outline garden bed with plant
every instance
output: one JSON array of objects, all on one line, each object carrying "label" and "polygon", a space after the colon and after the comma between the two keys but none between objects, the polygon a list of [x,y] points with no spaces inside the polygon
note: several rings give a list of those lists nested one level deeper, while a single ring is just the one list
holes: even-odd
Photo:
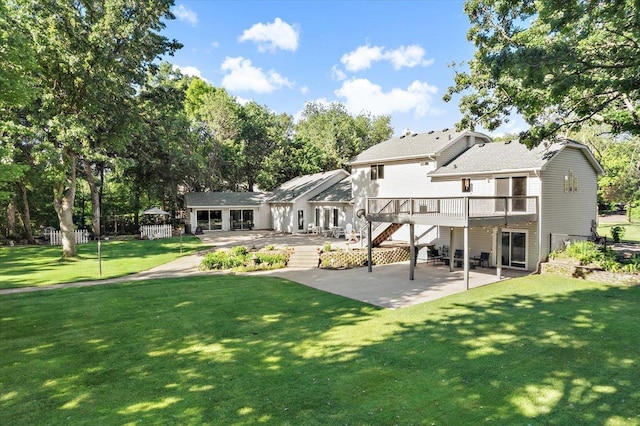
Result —
[{"label": "garden bed with plant", "polygon": [[621,257],[616,251],[600,247],[590,241],[574,242],[562,250],[552,252],[549,256],[549,262],[542,264],[541,272],[557,274],[590,280],[615,284],[635,285],[640,283],[640,257],[636,256],[630,257]]},{"label": "garden bed with plant", "polygon": [[268,245],[262,249],[248,249],[243,246],[236,246],[230,249],[220,249],[206,254],[199,267],[200,270],[231,270],[234,272],[247,272],[285,268],[293,251],[292,247],[277,248],[273,245]]},{"label": "garden bed with plant", "polygon": [[[319,250],[320,259],[320,263],[319,267],[325,269],[343,269],[366,266],[368,258],[367,249],[355,249],[349,250],[339,249],[333,250],[329,244]],[[394,247],[392,248],[375,248],[372,252],[372,264],[375,265],[389,264],[409,260],[409,247]]]}]

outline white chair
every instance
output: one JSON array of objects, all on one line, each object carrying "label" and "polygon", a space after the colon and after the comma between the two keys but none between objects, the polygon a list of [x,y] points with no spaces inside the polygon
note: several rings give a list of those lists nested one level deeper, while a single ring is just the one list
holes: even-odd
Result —
[{"label": "white chair", "polygon": [[307,232],[308,234],[315,233],[316,233],[316,225],[312,223],[308,224]]},{"label": "white chair", "polygon": [[358,241],[358,236],[353,227],[351,223],[347,223],[345,229],[345,239],[348,241]]}]

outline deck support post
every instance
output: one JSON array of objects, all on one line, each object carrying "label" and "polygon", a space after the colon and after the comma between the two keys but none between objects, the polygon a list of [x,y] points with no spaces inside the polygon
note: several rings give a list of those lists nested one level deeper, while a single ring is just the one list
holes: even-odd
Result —
[{"label": "deck support post", "polygon": [[450,226],[450,231],[449,242],[450,246],[449,247],[449,252],[448,254],[449,258],[449,262],[450,272],[453,272],[454,268],[454,256],[454,228]]},{"label": "deck support post", "polygon": [[368,247],[367,256],[368,272],[372,273],[372,223],[371,221],[367,221],[368,227]]},{"label": "deck support post", "polygon": [[414,274],[415,262],[417,259],[417,253],[415,253],[415,243],[414,239],[415,233],[415,226],[412,222],[409,226],[410,250],[410,260],[409,279],[414,281]]},{"label": "deck support post", "polygon": [[470,267],[469,262],[470,262],[469,255],[469,227],[465,226],[463,229],[463,238],[464,250],[463,257],[464,277],[465,289],[469,291],[469,271]]},{"label": "deck support post", "polygon": [[497,236],[496,247],[496,269],[497,279],[500,280],[502,275],[502,228],[497,226],[497,233],[496,231]]}]

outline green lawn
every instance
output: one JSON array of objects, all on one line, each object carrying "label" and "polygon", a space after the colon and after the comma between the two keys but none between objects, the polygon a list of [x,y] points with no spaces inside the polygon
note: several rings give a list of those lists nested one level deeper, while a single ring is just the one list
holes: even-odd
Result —
[{"label": "green lawn", "polygon": [[610,231],[613,226],[621,226],[625,228],[625,232],[622,238],[624,242],[640,243],[640,220],[629,223],[625,216],[620,216],[620,221],[616,223],[610,223],[600,224],[598,227],[598,234],[607,237],[608,241],[613,241],[611,231]]},{"label": "green lawn", "polygon": [[514,279],[405,309],[383,310],[274,277],[218,276],[162,280],[11,295],[0,298],[0,410],[4,424],[223,424],[227,425],[400,424],[462,424],[537,425],[562,424],[640,425],[640,310],[640,287],[622,288],[551,276],[536,276]]},{"label": "green lawn", "polygon": [[195,236],[184,236],[181,243],[180,237],[166,239],[150,240],[105,241],[101,243],[102,277],[99,273],[97,242],[78,245],[79,258],[75,260],[61,261],[62,250],[60,246],[40,246],[6,247],[0,248],[0,289],[30,286],[37,286],[123,276],[151,268],[168,262],[181,256],[181,244],[183,254],[188,254],[202,248],[201,241]]}]

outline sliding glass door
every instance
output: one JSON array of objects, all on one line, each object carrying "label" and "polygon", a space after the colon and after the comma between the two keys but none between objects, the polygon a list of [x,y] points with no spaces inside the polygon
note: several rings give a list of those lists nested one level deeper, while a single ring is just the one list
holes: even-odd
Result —
[{"label": "sliding glass door", "polygon": [[527,232],[519,231],[511,231],[507,230],[502,232],[502,262],[503,266],[521,269],[526,269],[527,265]]},{"label": "sliding glass door", "polygon": [[222,230],[222,210],[198,210],[196,214],[197,214],[197,226],[201,228],[203,231],[214,230]]}]

